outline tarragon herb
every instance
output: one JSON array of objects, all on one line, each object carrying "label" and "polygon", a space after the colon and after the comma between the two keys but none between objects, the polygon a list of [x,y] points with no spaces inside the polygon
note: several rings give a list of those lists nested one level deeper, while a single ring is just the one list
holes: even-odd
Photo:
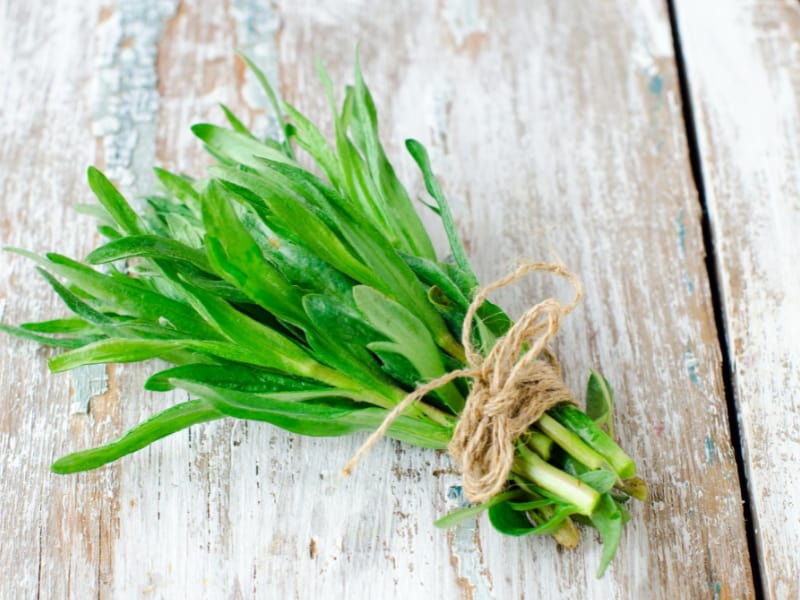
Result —
[{"label": "tarragon herb", "polygon": [[[377,429],[391,409],[419,384],[464,366],[465,356],[459,337],[465,313],[479,285],[423,144],[409,139],[405,145],[418,166],[449,241],[452,261],[438,258],[410,196],[393,169],[379,139],[375,104],[356,62],[354,85],[347,88],[342,108],[336,106],[329,77],[320,66],[321,79],[333,111],[335,138],[330,144],[312,122],[293,106],[279,100],[260,70],[248,61],[281,119],[283,140],[259,140],[224,106],[231,129],[203,123],[191,128],[217,162],[203,179],[154,169],[161,186],[137,212],[99,170],[89,168],[88,182],[101,205],[83,209],[99,219],[98,231],[107,241],[80,262],[52,252],[41,256],[15,249],[30,259],[75,316],[14,327],[0,324],[2,331],[68,350],[49,359],[52,372],[93,364],[136,362],[158,357],[173,366],[152,375],[144,386],[153,391],[185,390],[192,398],[148,419],[114,442],[61,457],[51,466],[54,473],[67,474],[99,467],[186,427],[226,417],[263,421],[296,433],[313,436],[338,436]],[[606,379],[592,371],[586,391],[590,417],[569,404],[553,408],[517,444],[517,457],[505,490],[485,503],[443,517],[436,524],[446,528],[486,510],[495,529],[509,535],[550,534],[567,547],[577,544],[575,521],[597,528],[605,543],[597,576],[604,572],[617,549],[630,495],[644,500],[647,488],[635,475],[635,464],[615,443],[612,422],[613,395]],[[469,381],[458,380],[432,392],[391,424],[388,436],[426,448],[446,448],[469,391]],[[487,301],[478,312],[473,334],[486,352],[512,323],[504,311]],[[315,171],[307,170],[295,156],[302,151],[315,163]]]}]

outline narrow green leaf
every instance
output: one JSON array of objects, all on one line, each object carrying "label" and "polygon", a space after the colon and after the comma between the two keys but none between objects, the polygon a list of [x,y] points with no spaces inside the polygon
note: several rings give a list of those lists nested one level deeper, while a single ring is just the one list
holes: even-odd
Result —
[{"label": "narrow green leaf", "polygon": [[107,339],[98,341],[75,350],[58,355],[49,360],[49,367],[52,372],[63,372],[81,366],[93,364],[124,363],[141,361],[162,356],[180,349],[185,345],[180,341],[115,339]]},{"label": "narrow green leaf", "polygon": [[129,236],[98,247],[87,256],[86,261],[92,264],[101,264],[138,257],[156,258],[177,261],[190,264],[208,273],[213,271],[204,251],[189,247],[182,243],[172,239],[151,235],[141,235],[139,236]]},{"label": "narrow green leaf", "polygon": [[255,75],[267,95],[269,102],[273,110],[278,123],[286,138],[284,146],[284,151],[288,157],[292,157],[291,147],[288,142],[290,135],[284,122],[279,100],[277,95],[270,84],[267,77],[259,67],[248,57],[242,53],[238,53],[242,58],[250,69]]},{"label": "narrow green leaf", "polygon": [[469,280],[470,288],[478,288],[478,280],[473,273],[447,201],[431,168],[428,154],[423,145],[416,140],[410,139],[405,141],[407,149],[417,163],[422,172],[427,191],[434,199],[439,207],[442,220],[454,260],[458,266]]},{"label": "narrow green leaf", "polygon": [[122,195],[110,181],[106,178],[104,174],[94,167],[89,167],[87,174],[89,184],[98,199],[120,227],[129,234],[141,234],[145,232],[140,219]]},{"label": "narrow green leaf", "polygon": [[227,119],[234,131],[250,137],[256,139],[249,130],[235,115],[224,103],[220,103],[220,107],[223,111]]},{"label": "narrow green leaf", "polygon": [[52,464],[51,469],[56,474],[68,474],[97,468],[138,450],[166,436],[193,425],[221,418],[222,414],[204,400],[192,400],[172,407],[158,414],[134,428],[119,439],[101,447],[73,453],[60,458]]},{"label": "narrow green leaf", "polygon": [[200,197],[199,193],[194,187],[191,179],[185,176],[172,173],[162,168],[154,167],[154,172],[159,180],[166,190],[180,200],[187,202],[198,201]]},{"label": "narrow green leaf", "polygon": [[618,506],[611,496],[607,493],[602,495],[597,507],[591,516],[591,522],[600,534],[603,542],[600,564],[597,571],[596,577],[601,578],[615,555],[620,541],[623,522],[622,514]]},{"label": "narrow green leaf", "polygon": [[[176,329],[200,337],[209,337],[213,339],[215,335],[189,306],[153,291],[140,281],[114,273],[102,274],[78,262],[61,255],[50,253],[44,258],[30,252],[18,249],[10,249],[29,258],[56,274],[67,279],[83,291],[91,295],[118,314],[133,316],[158,323],[165,319]],[[82,317],[94,323],[86,314],[78,313]]]},{"label": "narrow green leaf", "polygon": [[434,526],[441,528],[449,528],[459,524],[470,518],[476,517],[484,511],[500,503],[505,502],[520,497],[521,493],[518,489],[498,494],[481,504],[466,507],[453,512],[435,521]]},{"label": "narrow green leaf", "polygon": [[95,337],[84,338],[68,337],[52,337],[31,331],[21,327],[16,327],[0,323],[0,332],[4,332],[13,336],[49,346],[68,349],[75,349],[90,343],[96,339]]},{"label": "narrow green leaf", "polygon": [[28,331],[43,333],[62,334],[93,333],[97,333],[97,328],[91,324],[80,318],[73,317],[69,318],[56,319],[38,322],[26,323],[21,324],[20,327]]},{"label": "narrow green leaf", "polygon": [[266,158],[270,160],[281,162],[291,162],[291,159],[284,154],[248,136],[238,132],[232,131],[210,124],[197,124],[192,126],[192,132],[200,139],[218,156],[234,163],[245,165],[256,170],[263,168],[258,158]]}]

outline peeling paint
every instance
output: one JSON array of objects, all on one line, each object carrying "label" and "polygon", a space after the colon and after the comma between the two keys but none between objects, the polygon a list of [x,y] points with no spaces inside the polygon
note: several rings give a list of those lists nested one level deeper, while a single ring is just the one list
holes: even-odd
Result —
[{"label": "peeling paint", "polygon": [[447,0],[444,5],[443,15],[450,31],[453,36],[458,47],[462,47],[464,43],[471,35],[483,33],[487,32],[487,21],[481,16],[479,0]]},{"label": "peeling paint", "polygon": [[157,84],[157,61],[158,43],[167,19],[175,14],[178,4],[177,0],[146,0],[139,2],[118,2],[113,15],[97,26],[98,43],[97,72],[93,124],[93,134],[102,139],[106,175],[120,186],[125,194],[138,194],[146,192],[153,184],[151,170],[156,154],[155,144],[159,99]]},{"label": "peeling paint", "polygon": [[687,372],[691,381],[697,389],[702,389],[701,383],[698,374],[699,361],[696,358],[690,345],[688,343],[684,355],[684,361]]},{"label": "peeling paint", "polygon": [[[471,587],[471,598],[478,600],[493,598],[491,591],[491,583],[487,577],[480,548],[476,540],[478,533],[478,517],[467,520],[453,527],[451,550],[456,562],[457,576]],[[447,502],[449,511],[457,510],[472,505],[465,496],[461,485],[451,485],[447,492]]]},{"label": "peeling paint", "polygon": [[108,392],[108,377],[105,365],[102,364],[98,365],[88,365],[80,368],[73,371],[73,377],[74,393],[70,407],[70,413],[71,415],[88,413],[91,399]]},{"label": "peeling paint", "polygon": [[[278,88],[279,74],[278,48],[276,38],[281,26],[280,16],[270,3],[254,0],[231,0],[231,11],[235,24],[235,31],[238,49],[257,65],[262,70],[273,87]],[[253,134],[259,137],[268,137],[282,139],[282,133],[277,117],[272,114],[267,97],[254,74],[247,69],[241,93],[245,102],[253,109],[263,109],[267,112],[257,115],[252,127]]]}]

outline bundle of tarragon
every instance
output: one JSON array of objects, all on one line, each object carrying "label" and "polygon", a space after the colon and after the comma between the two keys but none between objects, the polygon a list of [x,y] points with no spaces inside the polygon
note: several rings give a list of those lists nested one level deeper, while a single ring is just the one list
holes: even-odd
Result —
[{"label": "bundle of tarragon", "polygon": [[[281,126],[280,139],[259,140],[223,105],[230,129],[203,123],[192,128],[216,161],[206,178],[196,179],[155,168],[161,187],[135,210],[99,170],[89,168],[88,183],[101,204],[91,208],[105,241],[81,262],[53,252],[42,256],[14,249],[38,263],[38,270],[73,313],[71,317],[0,328],[6,332],[67,350],[48,361],[54,373],[86,365],[163,359],[173,366],[152,375],[144,386],[153,391],[184,390],[193,398],[161,412],[105,446],[76,452],[54,462],[52,471],[63,474],[97,468],[188,426],[226,417],[263,421],[305,436],[337,436],[371,430],[422,448],[450,449],[468,478],[467,496],[477,504],[444,517],[436,524],[446,528],[486,510],[493,527],[507,535],[549,534],[566,547],[578,544],[577,522],[597,528],[604,542],[599,576],[614,556],[623,526],[629,519],[626,501],[647,496],[632,459],[615,443],[611,414],[614,399],[606,379],[591,371],[586,392],[586,412],[579,409],[561,380],[557,362],[545,346],[568,310],[552,299],[539,304],[515,324],[500,308],[485,299],[488,292],[532,270],[546,270],[579,283],[558,265],[531,264],[482,291],[470,266],[447,203],[421,143],[409,139],[405,145],[418,166],[433,202],[425,204],[441,218],[452,256],[439,259],[406,190],[390,164],[379,140],[375,105],[356,61],[354,85],[348,86],[341,109],[336,105],[329,77],[320,66],[320,76],[333,112],[335,137],[330,145],[315,125],[289,103],[280,101],[259,69],[248,64],[263,85]],[[314,162],[313,171],[300,165],[298,151]]]}]

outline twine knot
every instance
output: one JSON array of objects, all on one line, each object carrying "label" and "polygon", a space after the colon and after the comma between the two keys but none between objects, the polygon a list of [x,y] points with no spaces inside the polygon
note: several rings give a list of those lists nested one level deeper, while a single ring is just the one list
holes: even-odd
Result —
[{"label": "twine knot", "polygon": [[[347,474],[386,432],[394,420],[410,405],[432,391],[459,377],[468,377],[473,380],[471,390],[448,447],[449,452],[462,468],[465,495],[473,502],[481,503],[500,492],[507,480],[513,464],[516,440],[549,409],[562,402],[575,402],[573,395],[563,381],[558,361],[547,349],[547,345],[559,329],[562,318],[576,307],[582,296],[582,286],[576,277],[559,264],[529,262],[479,291],[470,305],[463,322],[462,339],[468,367],[448,373],[418,388],[397,405],[344,468],[343,473]],[[472,345],[472,321],[490,293],[514,282],[532,272],[549,272],[566,278],[575,288],[575,298],[566,307],[553,298],[547,299],[528,309],[512,327],[495,344],[484,358]]]}]

